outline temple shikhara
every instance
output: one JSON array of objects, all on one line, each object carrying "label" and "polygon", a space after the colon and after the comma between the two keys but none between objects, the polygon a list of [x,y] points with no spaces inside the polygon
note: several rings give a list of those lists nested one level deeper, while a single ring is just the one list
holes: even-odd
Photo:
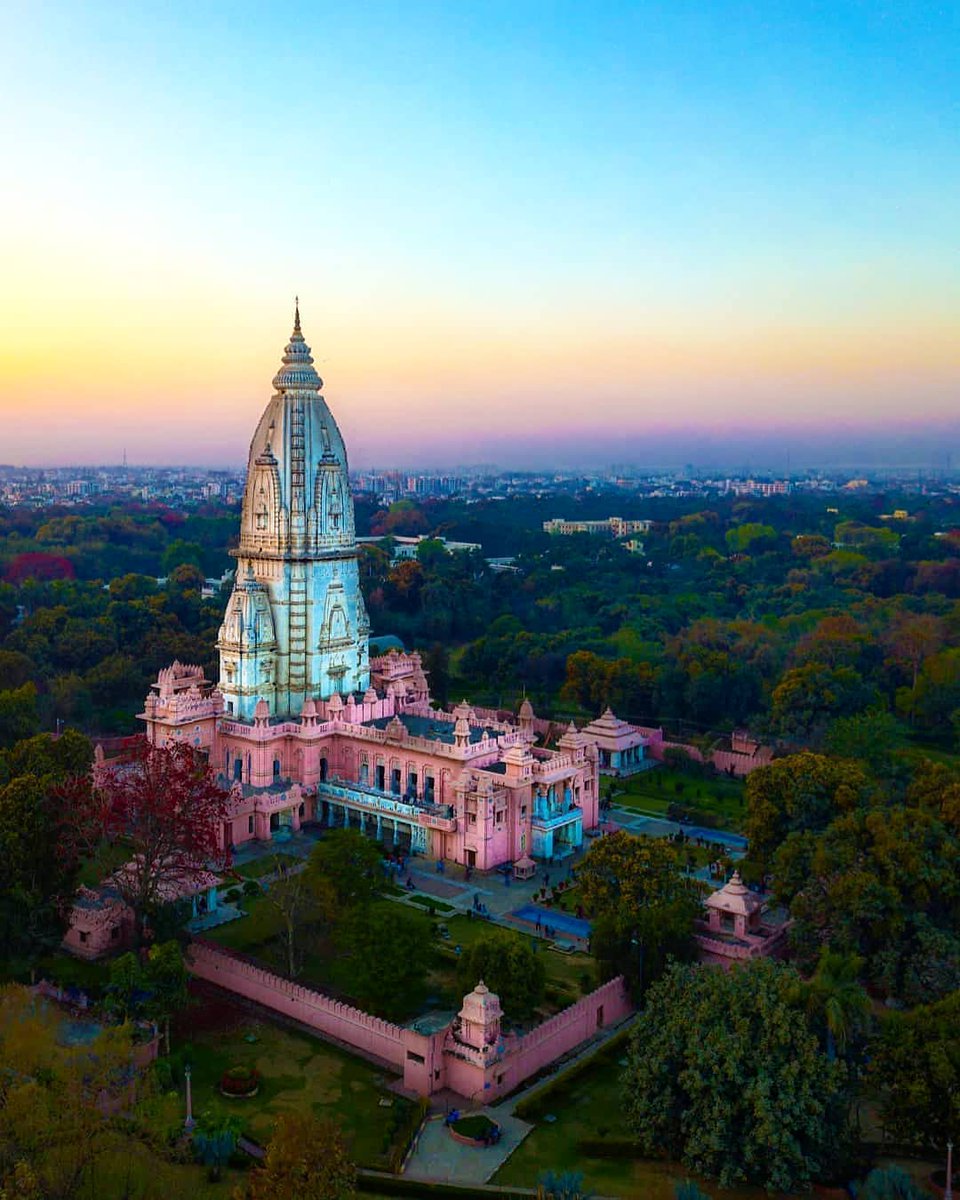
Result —
[{"label": "temple shikhara", "polygon": [[417,652],[369,657],[369,622],[359,582],[358,551],[345,445],[325,398],[296,310],[294,328],[273,383],[274,391],[253,434],[243,501],[235,586],[219,634],[220,680],[214,685],[198,667],[175,663],[160,673],[141,714],[152,744],[183,742],[201,749],[231,790],[230,817],[221,831],[224,846],[287,836],[306,822],[358,828],[388,845],[485,871],[535,858],[550,860],[581,846],[585,832],[599,825],[599,761],[638,764],[644,739],[604,715],[593,736],[572,726],[548,750],[536,744],[545,727],[526,700],[512,719],[462,703],[448,713],[432,707],[428,681]]}]

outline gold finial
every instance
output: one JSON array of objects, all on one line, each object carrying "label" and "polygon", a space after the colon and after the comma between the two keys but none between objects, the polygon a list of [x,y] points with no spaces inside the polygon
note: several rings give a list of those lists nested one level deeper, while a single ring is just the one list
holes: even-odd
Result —
[{"label": "gold finial", "polygon": [[297,295],[295,298],[295,318],[294,333],[301,333],[299,307],[299,299]]}]

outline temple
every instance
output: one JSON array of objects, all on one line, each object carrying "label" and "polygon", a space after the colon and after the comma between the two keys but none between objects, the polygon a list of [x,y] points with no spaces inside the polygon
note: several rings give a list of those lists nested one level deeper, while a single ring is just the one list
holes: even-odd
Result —
[{"label": "temple", "polygon": [[297,308],[293,328],[270,399],[252,438],[242,509],[236,580],[219,635],[220,681],[214,685],[198,667],[176,663],[160,672],[141,713],[151,744],[185,742],[206,752],[215,771],[231,789],[230,812],[220,835],[225,846],[289,836],[305,822],[358,828],[391,848],[410,850],[485,871],[522,860],[562,858],[577,849],[599,820],[599,755],[611,753],[618,765],[632,768],[642,754],[641,737],[605,727],[595,739],[571,725],[551,750],[536,744],[547,723],[538,721],[528,700],[513,720],[463,702],[448,712],[433,708],[426,675],[417,652],[369,657],[369,623],[360,587],[353,507],[344,442],[323,396]]}]

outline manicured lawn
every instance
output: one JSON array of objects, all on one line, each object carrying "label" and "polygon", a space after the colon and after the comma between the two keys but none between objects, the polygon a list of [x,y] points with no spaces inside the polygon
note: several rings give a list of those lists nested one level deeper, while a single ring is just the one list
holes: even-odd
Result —
[{"label": "manicured lawn", "polygon": [[611,795],[614,803],[663,816],[670,804],[675,804],[688,811],[695,820],[697,813],[709,813],[720,821],[720,827],[735,831],[740,829],[745,816],[744,786],[742,782],[725,777],[702,778],[666,767],[658,767],[625,779],[604,779],[604,793]]},{"label": "manicured lawn", "polygon": [[261,857],[240,865],[236,865],[231,869],[237,874],[248,879],[258,879],[277,870],[278,859],[281,865],[289,866],[304,860],[295,855],[283,854],[274,854]]},{"label": "manicured lawn", "polygon": [[62,951],[49,954],[39,961],[36,968],[36,975],[38,979],[44,978],[63,987],[75,987],[95,992],[109,982],[109,961],[86,962]]},{"label": "manicured lawn", "polygon": [[250,898],[244,898],[236,905],[248,915],[239,919],[217,927],[205,935],[222,944],[236,950],[253,954],[257,952],[257,948],[280,934],[282,929],[282,920],[278,911],[263,895]]},{"label": "manicured lawn", "polygon": [[[589,1157],[578,1151],[579,1139],[600,1137],[623,1138],[629,1135],[622,1114],[618,1061],[627,1053],[623,1045],[598,1055],[587,1070],[571,1079],[567,1086],[560,1085],[543,1104],[540,1117],[524,1117],[536,1126],[491,1181],[498,1184],[535,1187],[538,1174],[545,1169],[583,1171],[586,1187],[604,1196],[642,1197],[646,1200],[673,1200],[675,1183],[691,1176],[681,1165],[654,1160]],[[697,1180],[714,1200],[764,1200],[767,1194],[757,1187],[724,1191],[710,1181]],[[552,1115],[553,1121],[543,1119]]]},{"label": "manicured lawn", "polygon": [[[317,1039],[244,1014],[225,1028],[194,1029],[189,1050],[193,1066],[194,1111],[212,1111],[237,1115],[250,1137],[264,1145],[268,1142],[276,1117],[286,1111],[311,1110],[318,1116],[329,1116],[339,1121],[356,1162],[383,1169],[396,1132],[392,1127],[410,1110],[410,1102],[385,1091],[389,1078],[367,1063]],[[260,1091],[254,1098],[232,1099],[220,1095],[218,1083],[225,1069],[238,1065],[257,1068],[261,1075]]]}]

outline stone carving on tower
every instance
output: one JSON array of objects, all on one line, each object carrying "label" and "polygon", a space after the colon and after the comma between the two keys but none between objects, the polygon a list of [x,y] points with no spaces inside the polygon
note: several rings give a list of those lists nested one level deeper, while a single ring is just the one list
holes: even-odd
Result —
[{"label": "stone carving on tower", "polygon": [[365,691],[369,685],[368,619],[360,589],[354,517],[345,446],[339,430],[321,393],[322,383],[302,333],[297,305],[293,332],[273,382],[274,392],[252,438],[242,510],[236,586],[220,631],[220,687],[228,713],[250,722],[258,700],[266,700],[271,716],[296,716],[306,700]]}]

